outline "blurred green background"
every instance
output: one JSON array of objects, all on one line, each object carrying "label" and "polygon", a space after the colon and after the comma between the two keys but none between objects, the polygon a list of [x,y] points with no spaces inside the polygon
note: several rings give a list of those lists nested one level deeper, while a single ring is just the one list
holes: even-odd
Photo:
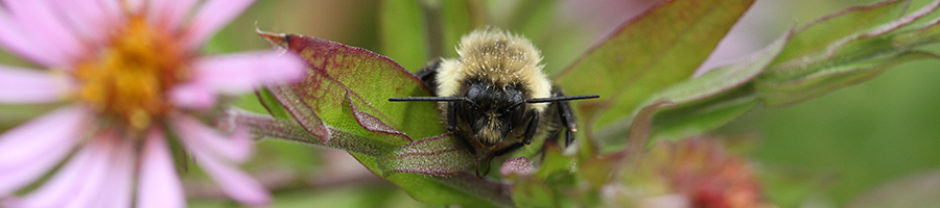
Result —
[{"label": "blurred green background", "polygon": [[[940,170],[940,65],[936,62],[919,62],[900,66],[864,83],[846,88],[800,104],[779,108],[760,108],[714,133],[718,135],[747,135],[748,140],[741,153],[752,161],[762,180],[768,200],[783,207],[809,206],[842,207],[878,186],[909,175]],[[390,184],[374,177],[345,153],[288,142],[267,140],[261,142],[257,156],[246,168],[274,190],[275,198],[271,207],[413,207],[422,205]],[[320,0],[261,0],[213,38],[205,51],[210,54],[269,48],[254,32],[255,25],[266,31],[304,34],[381,52],[378,34],[378,2],[363,0],[336,1]],[[543,1],[557,6],[546,8],[547,14],[530,14],[537,20],[523,21],[527,24],[501,22],[505,12],[521,1],[489,1],[484,8],[492,18],[487,20],[524,34],[535,42],[545,54],[548,72],[564,68],[581,53],[622,22],[652,4],[653,0],[593,0]],[[728,61],[764,46],[792,25],[805,23],[823,15],[849,6],[875,2],[871,0],[759,0],[718,48],[719,52],[710,59],[709,66]],[[187,176],[189,194],[194,207],[230,207],[239,205],[219,199],[222,194],[196,172]],[[0,130],[8,129],[51,108],[40,106],[0,106]],[[237,101],[240,106],[260,111],[252,97],[246,96]],[[0,54],[0,63],[20,65],[26,64],[6,54]],[[421,1],[435,5],[435,0]],[[533,29],[528,27],[544,27],[550,29]]]}]

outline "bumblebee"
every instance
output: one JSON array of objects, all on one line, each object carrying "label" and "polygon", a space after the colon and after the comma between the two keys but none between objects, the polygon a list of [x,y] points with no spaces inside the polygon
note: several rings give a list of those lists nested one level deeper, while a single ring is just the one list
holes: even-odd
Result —
[{"label": "bumblebee", "polygon": [[463,36],[457,48],[458,59],[441,59],[430,64],[416,74],[424,83],[431,87],[435,97],[412,97],[390,98],[389,101],[418,101],[437,102],[442,115],[442,119],[451,133],[467,147],[469,151],[487,164],[496,156],[500,156],[514,151],[530,143],[539,130],[548,129],[548,137],[556,141],[561,131],[565,130],[564,145],[569,146],[573,141],[573,133],[577,131],[575,118],[568,101],[582,99],[598,98],[599,95],[565,96],[561,89],[553,86],[542,71],[540,52],[527,39],[501,30],[488,28],[475,31]]}]

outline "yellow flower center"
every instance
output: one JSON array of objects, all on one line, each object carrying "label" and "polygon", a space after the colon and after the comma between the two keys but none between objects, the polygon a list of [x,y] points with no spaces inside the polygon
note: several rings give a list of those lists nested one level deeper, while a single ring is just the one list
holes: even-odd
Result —
[{"label": "yellow flower center", "polygon": [[109,45],[94,56],[88,58],[78,64],[74,74],[81,86],[78,92],[77,97],[104,116],[114,119],[116,123],[128,125],[138,130],[142,130],[148,127],[154,119],[158,119],[166,114],[172,108],[167,95],[172,86],[185,79],[188,71],[181,68],[186,60],[176,41],[177,37],[156,28],[150,26],[144,17],[129,18],[124,27],[119,29],[109,41]]}]

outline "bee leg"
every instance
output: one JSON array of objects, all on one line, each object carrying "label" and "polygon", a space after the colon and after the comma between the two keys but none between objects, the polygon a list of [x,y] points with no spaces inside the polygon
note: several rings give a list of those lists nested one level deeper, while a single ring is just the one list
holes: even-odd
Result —
[{"label": "bee leg", "polygon": [[437,92],[436,85],[437,87],[436,78],[438,72],[441,61],[439,60],[435,60],[420,70],[415,74],[425,85],[431,88],[432,91],[436,96]]},{"label": "bee leg", "polygon": [[523,143],[526,145],[530,144],[532,139],[535,135],[537,131],[538,126],[540,122],[540,115],[534,111],[530,111],[530,112],[526,114],[529,114],[530,120],[523,137]]},{"label": "bee leg", "polygon": [[508,153],[512,152],[524,146],[525,146],[525,144],[520,142],[521,143],[515,143],[509,146],[499,150],[496,150],[493,154],[493,156],[501,156]]},{"label": "bee leg", "polygon": [[[577,132],[576,119],[568,101],[554,103],[556,109],[560,120],[562,124],[566,131],[565,138],[565,147],[570,146],[574,139],[574,132]],[[552,96],[555,97],[561,96],[565,96],[563,91],[559,88],[555,87],[552,91]]]},{"label": "bee leg", "polygon": [[472,145],[470,145],[469,141],[464,135],[459,133],[456,128],[457,122],[455,108],[455,103],[451,101],[448,105],[446,112],[445,111],[447,120],[446,125],[449,132],[451,132],[452,136],[456,138],[472,155],[476,155],[476,151]]},{"label": "bee leg", "polygon": [[521,142],[515,143],[507,147],[494,151],[494,156],[501,156],[508,153],[512,152],[526,145],[530,144],[532,139],[535,135],[538,125],[540,119],[538,113],[530,112],[526,114],[531,118],[525,132],[523,135],[523,139]]}]

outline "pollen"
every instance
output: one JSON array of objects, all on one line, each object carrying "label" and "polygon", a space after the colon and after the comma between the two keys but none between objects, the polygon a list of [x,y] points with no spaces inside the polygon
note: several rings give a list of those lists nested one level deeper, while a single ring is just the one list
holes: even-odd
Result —
[{"label": "pollen", "polygon": [[74,71],[74,75],[81,86],[75,96],[104,117],[112,119],[116,123],[126,125],[138,130],[146,129],[154,120],[165,116],[172,106],[168,101],[167,95],[172,86],[185,79],[187,70],[182,69],[185,58],[174,36],[147,23],[144,17],[130,19],[112,35],[107,46],[83,59]]}]

